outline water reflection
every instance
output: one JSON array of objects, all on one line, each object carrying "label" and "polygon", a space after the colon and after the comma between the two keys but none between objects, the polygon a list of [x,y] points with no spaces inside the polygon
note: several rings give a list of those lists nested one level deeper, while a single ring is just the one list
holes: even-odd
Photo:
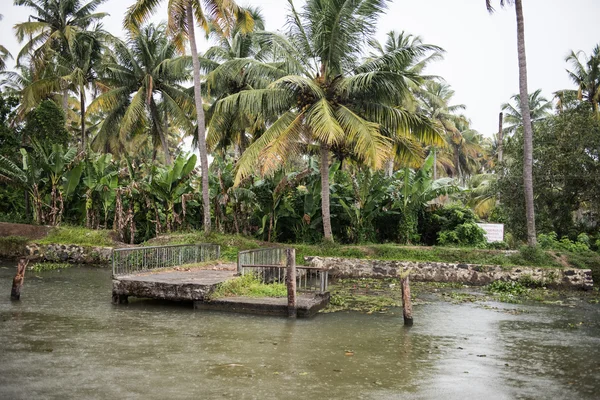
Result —
[{"label": "water reflection", "polygon": [[[21,303],[11,303],[8,295],[13,269],[0,269],[0,286],[5,288],[6,296],[0,296],[0,398],[13,399],[50,398],[137,398],[152,399],[215,398],[256,399],[277,398],[453,399],[476,398],[594,398],[600,387],[597,381],[600,332],[598,305],[574,309],[555,306],[519,306],[523,313],[507,313],[513,306],[497,305],[501,309],[487,309],[480,305],[454,305],[438,302],[415,307],[416,324],[410,331],[403,327],[402,315],[366,315],[347,313],[319,315],[314,319],[293,321],[281,318],[196,311],[189,305],[136,300],[125,306],[114,307],[110,303],[110,272],[102,269],[74,268],[68,270],[26,275]],[[569,325],[582,321],[583,325],[574,328]]]}]

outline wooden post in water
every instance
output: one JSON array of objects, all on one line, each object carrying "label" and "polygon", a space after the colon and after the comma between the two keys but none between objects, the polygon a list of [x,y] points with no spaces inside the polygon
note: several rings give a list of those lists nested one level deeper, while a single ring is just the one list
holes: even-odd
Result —
[{"label": "wooden post in water", "polygon": [[285,250],[286,254],[286,279],[288,302],[288,316],[292,318],[296,318],[297,314],[296,299],[296,276],[295,253],[295,249],[291,248],[288,248]]},{"label": "wooden post in water", "polygon": [[29,260],[22,258],[18,260],[17,272],[13,280],[12,288],[11,293],[11,300],[20,300],[20,295],[24,280],[24,276],[27,265]]},{"label": "wooden post in water", "polygon": [[403,310],[404,326],[413,326],[412,306],[410,288],[409,275],[410,269],[401,274],[401,284],[402,296]]}]

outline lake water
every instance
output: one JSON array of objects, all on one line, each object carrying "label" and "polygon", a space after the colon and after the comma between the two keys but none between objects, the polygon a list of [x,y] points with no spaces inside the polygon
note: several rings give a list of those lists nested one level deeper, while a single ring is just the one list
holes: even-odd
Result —
[{"label": "lake water", "polygon": [[129,305],[112,306],[110,270],[85,267],[39,273],[27,271],[20,302],[11,302],[9,296],[15,263],[2,263],[0,267],[0,389],[0,399],[399,399],[600,399],[600,306],[584,303],[574,308],[556,305],[458,304],[436,301],[414,307],[415,326],[404,329],[401,313],[372,315],[353,313],[320,314],[309,321],[193,310],[191,305],[132,299]]}]

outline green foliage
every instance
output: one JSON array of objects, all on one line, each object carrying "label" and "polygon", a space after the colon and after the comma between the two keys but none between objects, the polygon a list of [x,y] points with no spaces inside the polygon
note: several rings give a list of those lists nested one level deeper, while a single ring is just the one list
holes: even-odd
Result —
[{"label": "green foliage", "polygon": [[211,299],[217,299],[221,297],[241,296],[250,297],[287,297],[287,289],[284,283],[275,283],[265,284],[254,274],[249,273],[238,277],[231,279],[220,284],[217,288],[214,293],[211,294]]},{"label": "green foliage", "polygon": [[23,134],[28,139],[38,141],[46,145],[59,144],[63,145],[69,142],[70,138],[65,126],[65,115],[63,110],[53,100],[43,100],[36,108],[27,114]]},{"label": "green foliage", "polygon": [[72,266],[72,264],[66,263],[61,263],[45,262],[43,263],[36,263],[31,266],[31,269],[35,272],[49,271],[56,270],[64,269],[68,268]]},{"label": "green foliage", "polygon": [[486,290],[490,293],[497,296],[500,301],[505,302],[513,303],[517,303],[521,301],[520,297],[527,295],[529,289],[519,282],[515,281],[504,281],[498,280],[493,282],[486,287]]},{"label": "green foliage", "polygon": [[535,247],[524,245],[519,250],[518,254],[513,254],[509,256],[513,262],[517,263],[520,265],[529,265],[533,266],[542,265],[557,265],[556,261],[546,252],[538,246]]},{"label": "green foliage", "polygon": [[559,241],[555,232],[551,232],[548,234],[542,234],[538,235],[538,243],[541,248],[546,249],[559,250],[574,253],[586,253],[590,251],[590,239],[588,235],[584,233],[579,234],[577,240],[575,242],[566,237],[562,237]]},{"label": "green foliage", "polygon": [[[600,159],[597,155],[600,147],[600,120],[588,104],[582,103],[564,109],[560,112],[539,122],[534,126],[535,134],[533,153],[535,161],[533,168],[533,183],[535,190],[536,229],[540,232],[545,233],[556,232],[558,237],[569,237],[574,240],[581,231],[592,233],[599,222],[600,206],[596,199],[600,198]],[[513,233],[516,239],[522,240],[526,239],[522,171],[523,138],[521,130],[517,129],[515,135],[507,139],[505,146],[505,161],[499,175],[497,186],[502,203],[507,230]]]},{"label": "green foliage", "polygon": [[107,230],[95,230],[87,229],[82,227],[66,226],[54,227],[45,238],[36,241],[36,243],[43,244],[69,244],[93,247],[97,246],[104,247],[111,247],[115,245],[111,231]]},{"label": "green foliage", "polygon": [[451,231],[447,230],[439,232],[438,243],[442,245],[477,246],[483,246],[486,242],[483,229],[476,224],[471,222],[458,225]]},{"label": "green foliage", "polygon": [[422,236],[425,243],[430,244],[436,243],[442,245],[475,246],[483,247],[486,243],[484,232],[476,223],[479,220],[474,211],[460,204],[451,204],[426,213],[422,225]]}]

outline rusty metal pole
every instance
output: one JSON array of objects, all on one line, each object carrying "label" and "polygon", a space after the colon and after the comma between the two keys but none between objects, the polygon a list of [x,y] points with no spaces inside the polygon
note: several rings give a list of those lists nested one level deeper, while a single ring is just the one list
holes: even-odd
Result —
[{"label": "rusty metal pole", "polygon": [[12,288],[11,293],[11,300],[20,300],[20,295],[21,289],[23,285],[25,271],[28,263],[28,259],[22,258],[18,260],[17,272],[13,280]]},{"label": "rusty metal pole", "polygon": [[404,326],[412,326],[413,324],[412,308],[410,288],[409,275],[408,270],[401,278],[402,301],[403,305],[403,310]]},{"label": "rusty metal pole", "polygon": [[296,284],[296,274],[295,253],[295,249],[291,248],[286,248],[286,283],[287,287],[288,309],[288,316],[292,318],[296,318],[297,314]]}]

